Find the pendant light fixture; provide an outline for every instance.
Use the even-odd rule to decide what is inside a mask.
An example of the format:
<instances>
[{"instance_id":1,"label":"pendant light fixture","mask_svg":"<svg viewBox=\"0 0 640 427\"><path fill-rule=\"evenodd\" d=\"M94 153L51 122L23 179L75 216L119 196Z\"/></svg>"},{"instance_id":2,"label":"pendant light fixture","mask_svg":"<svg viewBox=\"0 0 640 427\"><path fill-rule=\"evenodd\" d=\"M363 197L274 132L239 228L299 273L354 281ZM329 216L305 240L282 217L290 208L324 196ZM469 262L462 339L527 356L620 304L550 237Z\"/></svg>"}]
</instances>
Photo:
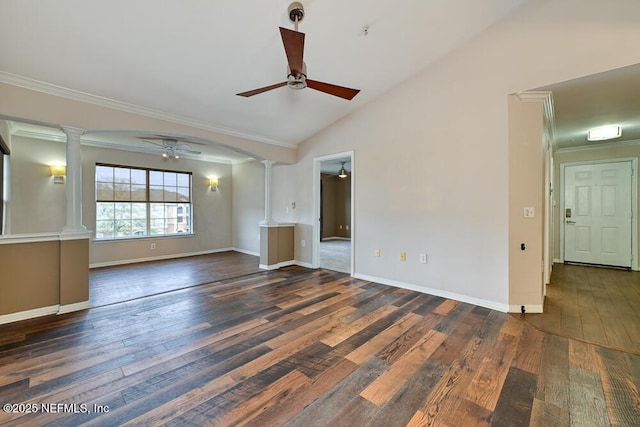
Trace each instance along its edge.
<instances>
[{"instance_id":1,"label":"pendant light fixture","mask_svg":"<svg viewBox=\"0 0 640 427\"><path fill-rule=\"evenodd\" d=\"M341 178L346 178L347 176L347 172L344 166L345 164L345 162L341 162L341 169L339 170L338 177Z\"/></svg>"}]
</instances>

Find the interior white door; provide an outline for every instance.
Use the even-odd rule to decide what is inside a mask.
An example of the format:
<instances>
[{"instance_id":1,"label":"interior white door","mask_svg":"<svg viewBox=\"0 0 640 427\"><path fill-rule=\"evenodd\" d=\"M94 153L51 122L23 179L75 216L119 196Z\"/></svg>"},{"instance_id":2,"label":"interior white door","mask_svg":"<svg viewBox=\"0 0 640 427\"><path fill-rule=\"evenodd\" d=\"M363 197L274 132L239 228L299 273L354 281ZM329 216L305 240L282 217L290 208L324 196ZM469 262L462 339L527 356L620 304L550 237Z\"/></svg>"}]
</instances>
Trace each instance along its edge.
<instances>
[{"instance_id":1,"label":"interior white door","mask_svg":"<svg viewBox=\"0 0 640 427\"><path fill-rule=\"evenodd\" d=\"M565 166L564 209L561 213L564 224L564 235L565 261L625 267L631 267L632 258L631 247L632 196L631 192L632 168L631 161Z\"/></svg>"}]
</instances>

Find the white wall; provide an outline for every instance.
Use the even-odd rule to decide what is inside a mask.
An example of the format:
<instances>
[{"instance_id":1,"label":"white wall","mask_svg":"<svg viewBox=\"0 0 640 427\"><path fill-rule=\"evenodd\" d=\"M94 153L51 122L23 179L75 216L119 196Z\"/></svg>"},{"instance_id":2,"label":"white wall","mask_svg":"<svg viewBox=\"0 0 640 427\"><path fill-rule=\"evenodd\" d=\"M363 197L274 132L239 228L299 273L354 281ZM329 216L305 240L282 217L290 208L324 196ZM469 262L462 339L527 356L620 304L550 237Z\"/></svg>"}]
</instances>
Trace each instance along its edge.
<instances>
[{"instance_id":1,"label":"white wall","mask_svg":"<svg viewBox=\"0 0 640 427\"><path fill-rule=\"evenodd\" d=\"M233 247L242 251L254 254L259 254L260 248L260 231L259 222L264 219L265 200L264 196L265 186L265 168L263 164L257 161L252 161L232 165L232 183L233 187L232 210L233 238Z\"/></svg>"},{"instance_id":2,"label":"white wall","mask_svg":"<svg viewBox=\"0 0 640 427\"><path fill-rule=\"evenodd\" d=\"M507 308L509 289L509 266L508 121L507 100L509 94L640 62L640 50L628 48L640 44L640 3L635 0L619 0L607 2L578 0L552 1L534 0L430 68L306 141L299 149L297 165L274 167L274 219L282 221L297 220L296 260L311 263L311 247L299 245L302 239L311 241L313 223L312 162L314 157L354 150L355 176L355 275L379 278L384 281L457 296L465 300L499 308ZM296 200L298 208L293 218L282 209L288 200ZM428 252L429 263L425 265L418 262L418 252ZM399 262L399 251L407 251L407 262ZM373 257L374 248L381 248L381 258Z\"/></svg>"}]
</instances>

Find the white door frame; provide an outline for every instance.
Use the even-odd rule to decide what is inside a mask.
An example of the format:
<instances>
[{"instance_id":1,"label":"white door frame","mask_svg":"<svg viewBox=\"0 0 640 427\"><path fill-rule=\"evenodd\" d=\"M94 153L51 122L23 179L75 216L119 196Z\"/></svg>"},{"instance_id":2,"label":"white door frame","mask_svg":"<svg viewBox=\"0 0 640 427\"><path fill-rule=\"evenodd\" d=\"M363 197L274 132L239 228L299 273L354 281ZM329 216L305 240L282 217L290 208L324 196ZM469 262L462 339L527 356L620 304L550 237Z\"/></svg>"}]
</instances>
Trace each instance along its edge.
<instances>
[{"instance_id":1,"label":"white door frame","mask_svg":"<svg viewBox=\"0 0 640 427\"><path fill-rule=\"evenodd\" d=\"M632 199L631 204L632 210L631 233L631 250L632 258L631 269L635 271L639 271L638 256L638 219L637 210L638 202L637 179L638 157L631 157L629 158L619 158L598 160L564 163L560 163L560 202L558 220L560 235L560 251L559 256L560 262L564 262L564 215L563 211L565 202L565 167L595 164L601 164L631 161L632 169L633 173L631 183L631 193Z\"/></svg>"},{"instance_id":2,"label":"white door frame","mask_svg":"<svg viewBox=\"0 0 640 427\"><path fill-rule=\"evenodd\" d=\"M313 189L314 211L312 257L312 268L320 268L320 253L319 249L320 237L320 198L321 162L343 158L350 157L351 171L351 200L350 204L351 216L351 244L350 275L353 276L355 269L355 230L356 230L354 205L355 195L355 172L354 151L349 151L313 158Z\"/></svg>"}]
</instances>

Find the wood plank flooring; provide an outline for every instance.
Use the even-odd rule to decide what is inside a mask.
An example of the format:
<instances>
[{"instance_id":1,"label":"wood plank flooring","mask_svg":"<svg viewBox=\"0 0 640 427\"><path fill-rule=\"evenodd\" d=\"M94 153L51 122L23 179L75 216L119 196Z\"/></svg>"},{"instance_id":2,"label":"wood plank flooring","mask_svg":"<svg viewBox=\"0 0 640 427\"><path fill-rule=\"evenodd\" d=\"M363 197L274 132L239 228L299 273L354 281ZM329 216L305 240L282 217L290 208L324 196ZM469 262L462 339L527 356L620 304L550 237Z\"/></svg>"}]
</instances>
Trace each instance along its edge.
<instances>
[{"instance_id":1,"label":"wood plank flooring","mask_svg":"<svg viewBox=\"0 0 640 427\"><path fill-rule=\"evenodd\" d=\"M92 308L110 304L122 302L221 280L259 272L259 257L232 251L219 253L109 267L94 268L90 270L90 301Z\"/></svg>"},{"instance_id":2,"label":"wood plank flooring","mask_svg":"<svg viewBox=\"0 0 640 427\"><path fill-rule=\"evenodd\" d=\"M0 404L16 404L0 412L0 425L79 425L102 426L128 425L375 426L494 426L640 425L640 356L542 332L517 317L463 303L355 279L338 272L289 267L77 312L0 326Z\"/></svg>"},{"instance_id":3,"label":"wood plank flooring","mask_svg":"<svg viewBox=\"0 0 640 427\"><path fill-rule=\"evenodd\" d=\"M555 264L545 300L544 314L526 314L525 320L537 328L554 334L640 355L640 272L564 264Z\"/></svg>"}]
</instances>

